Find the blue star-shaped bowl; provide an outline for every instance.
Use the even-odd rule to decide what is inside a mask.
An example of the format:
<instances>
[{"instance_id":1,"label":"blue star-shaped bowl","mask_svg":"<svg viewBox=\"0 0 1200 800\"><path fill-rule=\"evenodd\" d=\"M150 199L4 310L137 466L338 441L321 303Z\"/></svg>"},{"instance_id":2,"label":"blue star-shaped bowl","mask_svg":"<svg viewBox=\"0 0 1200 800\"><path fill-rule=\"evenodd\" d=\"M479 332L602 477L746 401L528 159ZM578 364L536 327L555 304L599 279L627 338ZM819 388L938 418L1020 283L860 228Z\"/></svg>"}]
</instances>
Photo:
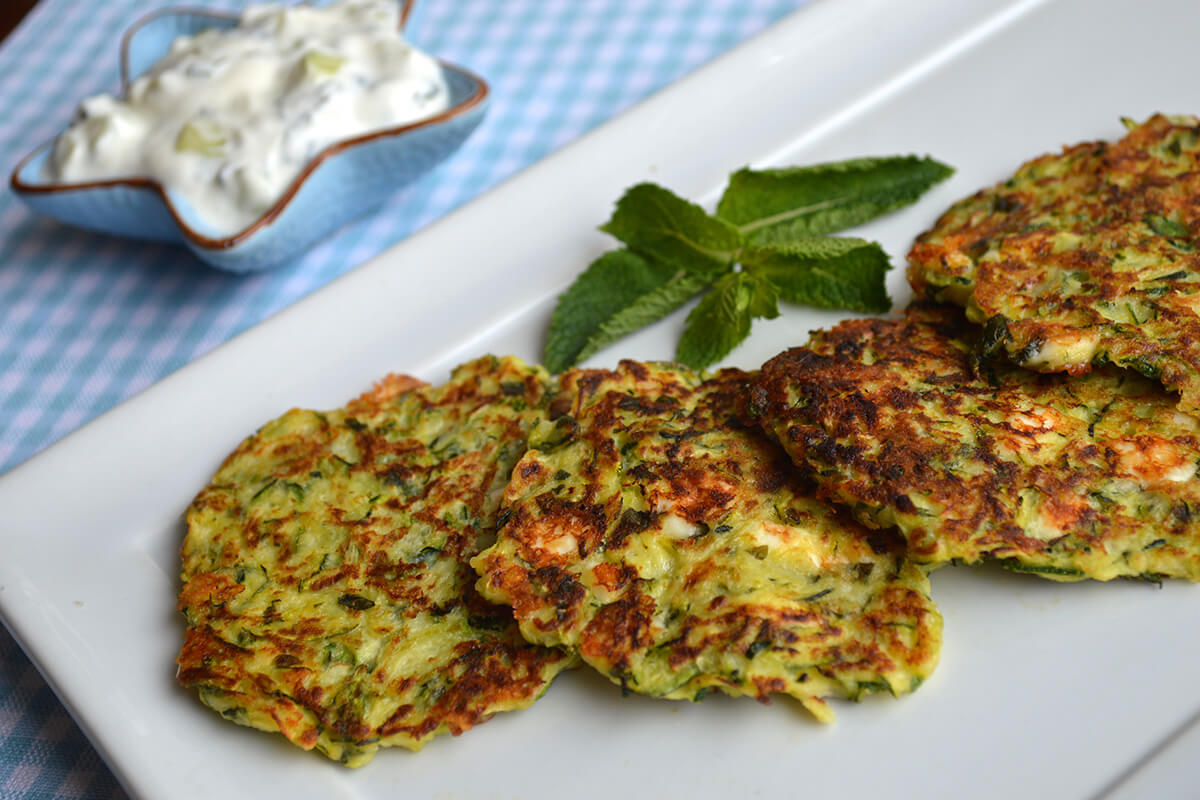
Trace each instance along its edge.
<instances>
[{"instance_id":1,"label":"blue star-shaped bowl","mask_svg":"<svg viewBox=\"0 0 1200 800\"><path fill-rule=\"evenodd\" d=\"M489 89L482 79L455 65L441 61L451 96L451 108L431 118L334 143L315 157L269 210L247 228L231 236L217 235L198 218L185 199L150 178L140 177L69 184L48 182L42 174L54 142L46 142L20 161L11 177L12 189L31 209L76 226L112 234L159 241L182 242L206 262L228 271L245 272L260 270L285 262L344 224L377 208L395 191L424 173L455 151L484 118ZM175 37L214 27L234 27L238 15L206 10L168 8L143 17L126 32L121 45L122 90L163 56ZM412 0L402 5L401 26L406 21Z\"/></svg>"}]
</instances>

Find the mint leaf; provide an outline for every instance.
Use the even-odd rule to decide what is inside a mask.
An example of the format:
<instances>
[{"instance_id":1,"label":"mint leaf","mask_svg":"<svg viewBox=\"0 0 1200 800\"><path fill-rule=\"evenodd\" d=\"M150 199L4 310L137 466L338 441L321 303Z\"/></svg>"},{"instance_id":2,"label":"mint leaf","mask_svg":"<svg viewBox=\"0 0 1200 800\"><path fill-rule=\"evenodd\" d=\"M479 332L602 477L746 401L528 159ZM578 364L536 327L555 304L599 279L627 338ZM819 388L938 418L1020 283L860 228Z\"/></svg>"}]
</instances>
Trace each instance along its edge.
<instances>
[{"instance_id":1,"label":"mint leaf","mask_svg":"<svg viewBox=\"0 0 1200 800\"><path fill-rule=\"evenodd\" d=\"M701 369L725 357L750 334L752 318L776 318L779 314L777 306L778 294L771 282L759 276L745 272L734 272L721 277L688 316L685 329L677 348L676 360L696 369Z\"/></svg>"},{"instance_id":2,"label":"mint leaf","mask_svg":"<svg viewBox=\"0 0 1200 800\"><path fill-rule=\"evenodd\" d=\"M734 173L717 209L718 217L736 226L749 243L762 243L803 238L830 233L854 226L913 202L928 188L950 176L954 170L934 159L909 156L862 158L811 166L761 170L742 169Z\"/></svg>"},{"instance_id":3,"label":"mint leaf","mask_svg":"<svg viewBox=\"0 0 1200 800\"><path fill-rule=\"evenodd\" d=\"M649 257L697 274L715 275L730 267L742 239L736 228L726 222L710 216L700 207L681 198L664 188L650 183L644 183L629 188L618 202L611 218L601 229L617 238L631 248Z\"/></svg>"},{"instance_id":4,"label":"mint leaf","mask_svg":"<svg viewBox=\"0 0 1200 800\"><path fill-rule=\"evenodd\" d=\"M747 247L740 257L746 271L772 283L785 301L823 308L842 309L873 313L885 312L891 308L891 301L887 294L885 280L890 264L887 254L878 244L855 238L822 237L790 242Z\"/></svg>"},{"instance_id":5,"label":"mint leaf","mask_svg":"<svg viewBox=\"0 0 1200 800\"><path fill-rule=\"evenodd\" d=\"M705 287L710 281L709 277L694 275L679 269L666 283L638 298L600 324L577 355L575 362L582 361L609 344L669 314Z\"/></svg>"},{"instance_id":6,"label":"mint leaf","mask_svg":"<svg viewBox=\"0 0 1200 800\"><path fill-rule=\"evenodd\" d=\"M580 353L605 322L640 299L667 284L678 270L673 267L649 261L628 250L622 249L606 253L591 263L559 298L551 320L544 352L546 368L555 373L564 370L582 358Z\"/></svg>"}]
</instances>

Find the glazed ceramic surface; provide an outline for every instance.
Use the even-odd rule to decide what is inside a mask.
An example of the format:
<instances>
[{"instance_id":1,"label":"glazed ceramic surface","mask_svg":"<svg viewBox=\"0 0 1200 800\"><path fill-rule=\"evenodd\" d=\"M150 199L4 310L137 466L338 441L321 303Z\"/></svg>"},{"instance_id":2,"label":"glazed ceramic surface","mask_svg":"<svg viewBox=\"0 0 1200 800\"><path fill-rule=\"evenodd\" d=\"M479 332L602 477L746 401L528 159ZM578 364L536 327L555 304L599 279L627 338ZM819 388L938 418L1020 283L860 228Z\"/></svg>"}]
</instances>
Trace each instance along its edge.
<instances>
[{"instance_id":1,"label":"glazed ceramic surface","mask_svg":"<svg viewBox=\"0 0 1200 800\"><path fill-rule=\"evenodd\" d=\"M34 210L81 228L141 239L183 243L203 260L222 269L238 272L256 271L284 263L346 223L378 208L394 193L452 155L479 124L487 110L488 86L481 78L457 66L442 62L450 94L451 108L424 121L359 136L327 147L310 163L272 207L246 229L233 235L217 234L198 217L183 197L146 177L72 184L49 182L44 176L45 162L51 155L53 141L45 143L20 162L11 177L11 188ZM237 15L204 10L168 9L146 16L129 30L120 46L124 87L165 55L174 38L214 27L234 27Z\"/></svg>"}]
</instances>

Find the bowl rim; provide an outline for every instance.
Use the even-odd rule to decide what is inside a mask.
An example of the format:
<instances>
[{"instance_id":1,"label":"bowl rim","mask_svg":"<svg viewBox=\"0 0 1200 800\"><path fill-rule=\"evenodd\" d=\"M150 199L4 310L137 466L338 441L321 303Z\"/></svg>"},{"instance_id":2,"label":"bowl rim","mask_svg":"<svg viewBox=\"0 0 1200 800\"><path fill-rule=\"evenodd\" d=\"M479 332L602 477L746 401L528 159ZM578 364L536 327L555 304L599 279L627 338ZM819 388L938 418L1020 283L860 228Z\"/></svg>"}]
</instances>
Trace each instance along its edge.
<instances>
[{"instance_id":1,"label":"bowl rim","mask_svg":"<svg viewBox=\"0 0 1200 800\"><path fill-rule=\"evenodd\" d=\"M207 250L229 250L250 239L281 216L309 177L326 161L361 144L396 137L460 117L482 105L490 93L490 87L482 77L462 67L435 57L441 68L467 79L474 87L472 93L457 104L437 114L404 125L380 129L332 143L311 158L273 205L246 227L228 236L208 236L195 230L176 209L162 184L149 176L135 176L71 183L30 183L20 176L26 166L54 144L59 134L40 144L18 161L10 176L10 187L16 194L45 196L71 192L120 187L152 190L157 193L185 240L193 246ZM184 6L169 6L148 13L138 18L123 34L121 46L121 95L125 94L131 81L127 73L130 42L139 30L160 17L175 15L199 16L228 21L241 19L238 13ZM416 0L401 0L400 29L406 24Z\"/></svg>"},{"instance_id":2,"label":"bowl rim","mask_svg":"<svg viewBox=\"0 0 1200 800\"><path fill-rule=\"evenodd\" d=\"M238 22L242 16L235 11L196 6L177 5L160 8L145 13L138 17L123 33L120 48L120 62L121 94L126 94L135 76L129 76L129 52L134 38L140 30L161 17L183 15L225 21ZM399 29L403 32L417 0L400 0Z\"/></svg>"}]
</instances>

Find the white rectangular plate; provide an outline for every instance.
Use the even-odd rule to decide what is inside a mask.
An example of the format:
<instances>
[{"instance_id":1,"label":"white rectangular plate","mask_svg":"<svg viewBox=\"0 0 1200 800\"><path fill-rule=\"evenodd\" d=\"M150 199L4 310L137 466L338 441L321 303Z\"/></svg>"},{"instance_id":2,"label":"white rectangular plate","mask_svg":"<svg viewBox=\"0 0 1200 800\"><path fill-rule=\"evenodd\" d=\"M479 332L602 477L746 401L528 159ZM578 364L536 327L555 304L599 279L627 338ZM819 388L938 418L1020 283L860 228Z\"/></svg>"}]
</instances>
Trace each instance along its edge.
<instances>
[{"instance_id":1,"label":"white rectangular plate","mask_svg":"<svg viewBox=\"0 0 1200 800\"><path fill-rule=\"evenodd\" d=\"M953 200L1005 176L1025 159L1079 140L1120 137L1119 116L1199 111L1190 57L1200 25L1200 4L1166 0L821 0L680 83L87 426L0 480L0 613L132 793L145 798L274 797L610 797L621 794L700 797L894 794L1085 797L1108 791L1152 753L1174 754L1146 785L1181 789L1179 748L1163 745L1200 712L1199 589L1191 585L1061 584L989 570L945 569L933 575L934 594L945 615L945 650L937 674L912 697L837 704L838 723L821 727L787 699L766 706L720 698L693 705L628 697L584 669L566 675L529 711L501 716L457 739L440 738L419 755L385 750L369 767L352 772L269 736L225 723L174 684L173 660L183 627L174 607L181 513L227 452L253 428L291 406L336 407L390 370L441 380L453 364L485 352L511 352L536 361L554 296L610 242L594 231L625 186L655 180L686 196L714 201L729 171L745 164L787 164L872 154L930 153L959 171L915 206L862 230L900 260L914 236ZM757 328L730 361L751 367L839 316L795 309ZM670 357L683 319L681 313L600 354L593 362ZM898 268L889 285L901 307L910 296Z\"/></svg>"}]
</instances>

